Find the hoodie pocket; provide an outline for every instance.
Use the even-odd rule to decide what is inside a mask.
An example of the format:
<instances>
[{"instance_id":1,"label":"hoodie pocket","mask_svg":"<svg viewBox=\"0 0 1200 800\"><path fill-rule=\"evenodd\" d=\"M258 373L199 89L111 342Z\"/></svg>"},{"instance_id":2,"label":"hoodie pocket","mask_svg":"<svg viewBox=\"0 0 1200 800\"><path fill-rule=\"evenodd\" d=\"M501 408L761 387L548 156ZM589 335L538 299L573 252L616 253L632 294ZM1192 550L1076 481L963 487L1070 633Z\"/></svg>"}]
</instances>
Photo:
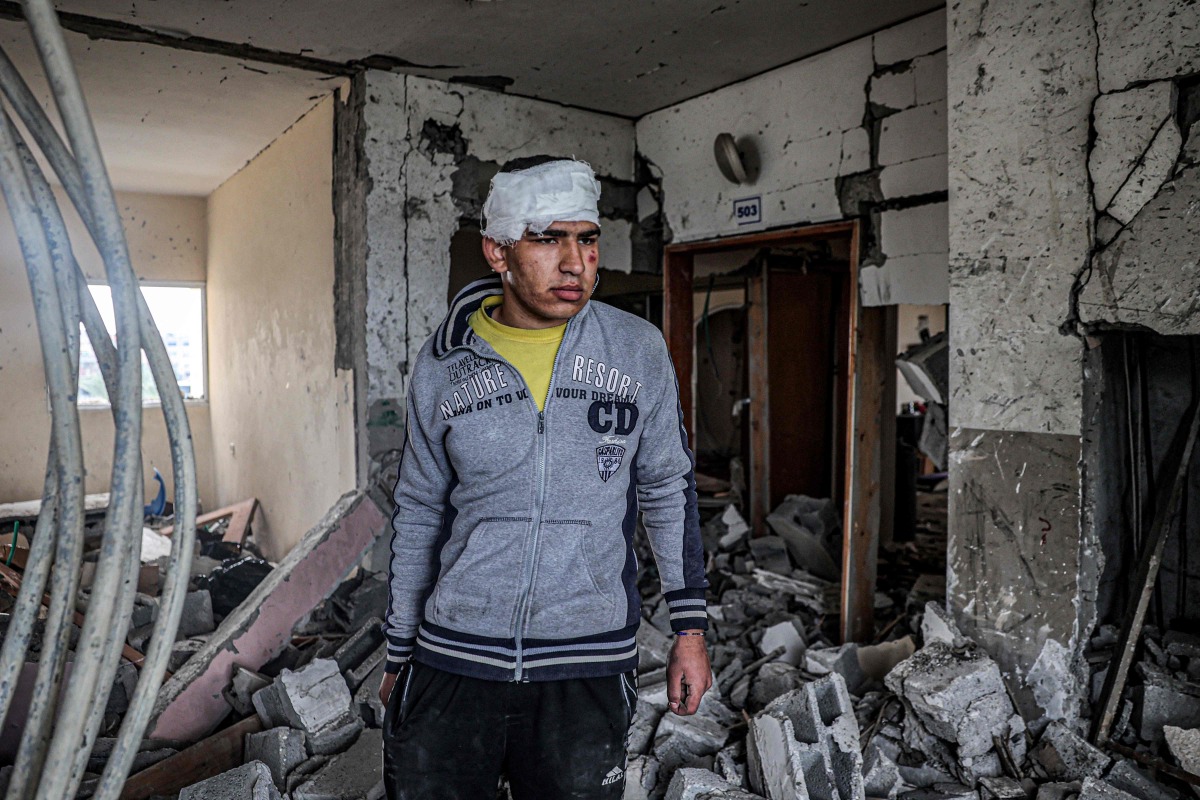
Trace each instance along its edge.
<instances>
[{"instance_id":1,"label":"hoodie pocket","mask_svg":"<svg viewBox=\"0 0 1200 800\"><path fill-rule=\"evenodd\" d=\"M623 536L612 537L611 542L588 520L544 520L542 524L526 635L532 638L571 638L624 627L627 608L620 600L624 595L621 583L621 569L625 558Z\"/></svg>"},{"instance_id":2,"label":"hoodie pocket","mask_svg":"<svg viewBox=\"0 0 1200 800\"><path fill-rule=\"evenodd\" d=\"M531 519L527 517L493 517L480 520L458 556L439 578L434 596L432 622L465 633L494 636L500 635L510 627L518 596L522 546L527 534Z\"/></svg>"}]
</instances>

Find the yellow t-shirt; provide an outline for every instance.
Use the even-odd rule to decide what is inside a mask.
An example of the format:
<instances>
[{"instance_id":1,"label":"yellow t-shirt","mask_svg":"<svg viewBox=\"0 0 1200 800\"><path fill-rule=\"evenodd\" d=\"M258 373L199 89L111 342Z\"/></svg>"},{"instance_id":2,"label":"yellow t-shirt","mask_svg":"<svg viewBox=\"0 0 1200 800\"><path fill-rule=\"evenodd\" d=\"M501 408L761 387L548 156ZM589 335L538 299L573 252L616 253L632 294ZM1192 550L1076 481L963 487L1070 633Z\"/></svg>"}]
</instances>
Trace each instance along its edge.
<instances>
[{"instance_id":1,"label":"yellow t-shirt","mask_svg":"<svg viewBox=\"0 0 1200 800\"><path fill-rule=\"evenodd\" d=\"M487 313L488 309L501 305L503 297L499 295L484 299L481 308L472 313L468 321L473 330L519 371L540 411L544 410L550 384L554 361L565 332L566 324L547 329L527 329L511 327L497 322Z\"/></svg>"}]
</instances>

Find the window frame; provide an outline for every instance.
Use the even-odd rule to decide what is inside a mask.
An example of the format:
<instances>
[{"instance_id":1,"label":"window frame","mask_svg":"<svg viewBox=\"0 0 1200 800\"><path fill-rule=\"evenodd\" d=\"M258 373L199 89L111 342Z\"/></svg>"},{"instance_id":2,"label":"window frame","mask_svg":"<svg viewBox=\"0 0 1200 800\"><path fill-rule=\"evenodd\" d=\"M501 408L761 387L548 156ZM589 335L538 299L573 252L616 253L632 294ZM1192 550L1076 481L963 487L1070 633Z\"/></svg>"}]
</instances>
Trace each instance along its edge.
<instances>
[{"instance_id":1,"label":"window frame","mask_svg":"<svg viewBox=\"0 0 1200 800\"><path fill-rule=\"evenodd\" d=\"M211 395L209 377L207 325L207 281L156 279L138 279L138 288L191 288L200 290L200 311L201 331L200 340L202 368L205 391L203 396L198 398L183 397L186 406L208 406ZM77 394L76 407L80 412L96 410L106 411L112 408L110 401L81 403ZM89 278L87 282L87 287L98 286L110 287L109 281ZM150 408L161 408L161 399L156 401L143 401L141 405L143 409Z\"/></svg>"}]
</instances>

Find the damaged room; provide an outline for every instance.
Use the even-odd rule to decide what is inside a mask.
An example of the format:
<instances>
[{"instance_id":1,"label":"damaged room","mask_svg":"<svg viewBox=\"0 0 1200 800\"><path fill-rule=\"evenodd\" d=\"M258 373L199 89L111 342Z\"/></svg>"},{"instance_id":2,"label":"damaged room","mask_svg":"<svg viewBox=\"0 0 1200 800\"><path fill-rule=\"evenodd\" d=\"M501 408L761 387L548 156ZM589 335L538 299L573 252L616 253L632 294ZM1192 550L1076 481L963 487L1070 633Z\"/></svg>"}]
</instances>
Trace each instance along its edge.
<instances>
[{"instance_id":1,"label":"damaged room","mask_svg":"<svg viewBox=\"0 0 1200 800\"><path fill-rule=\"evenodd\" d=\"M6 800L556 800L1184 800L1200 791L1200 9L1188 0L556 2L544 0L126 2L23 0L0 3L0 791Z\"/></svg>"}]
</instances>

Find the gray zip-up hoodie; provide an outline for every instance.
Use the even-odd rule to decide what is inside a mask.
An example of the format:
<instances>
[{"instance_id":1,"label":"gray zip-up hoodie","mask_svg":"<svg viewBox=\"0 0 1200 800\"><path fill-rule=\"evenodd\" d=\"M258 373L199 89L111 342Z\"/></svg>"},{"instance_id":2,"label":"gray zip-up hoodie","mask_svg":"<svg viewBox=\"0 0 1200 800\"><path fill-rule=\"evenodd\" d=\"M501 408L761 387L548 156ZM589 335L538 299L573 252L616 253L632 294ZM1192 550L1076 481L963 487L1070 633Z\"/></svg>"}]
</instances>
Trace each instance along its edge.
<instances>
[{"instance_id":1,"label":"gray zip-up hoodie","mask_svg":"<svg viewBox=\"0 0 1200 800\"><path fill-rule=\"evenodd\" d=\"M468 326L468 317L489 296L503 293L498 277L469 284L455 299L446 318L415 359L408 392L406 440L394 500L387 671L396 672L408 657L445 671L487 679L532 681L610 675L636 668L640 605L633 537L641 510L675 630L707 628L704 557L699 528L692 457L684 434L673 367L661 333L646 321L593 300L567 323L542 413L518 372Z\"/></svg>"}]
</instances>

